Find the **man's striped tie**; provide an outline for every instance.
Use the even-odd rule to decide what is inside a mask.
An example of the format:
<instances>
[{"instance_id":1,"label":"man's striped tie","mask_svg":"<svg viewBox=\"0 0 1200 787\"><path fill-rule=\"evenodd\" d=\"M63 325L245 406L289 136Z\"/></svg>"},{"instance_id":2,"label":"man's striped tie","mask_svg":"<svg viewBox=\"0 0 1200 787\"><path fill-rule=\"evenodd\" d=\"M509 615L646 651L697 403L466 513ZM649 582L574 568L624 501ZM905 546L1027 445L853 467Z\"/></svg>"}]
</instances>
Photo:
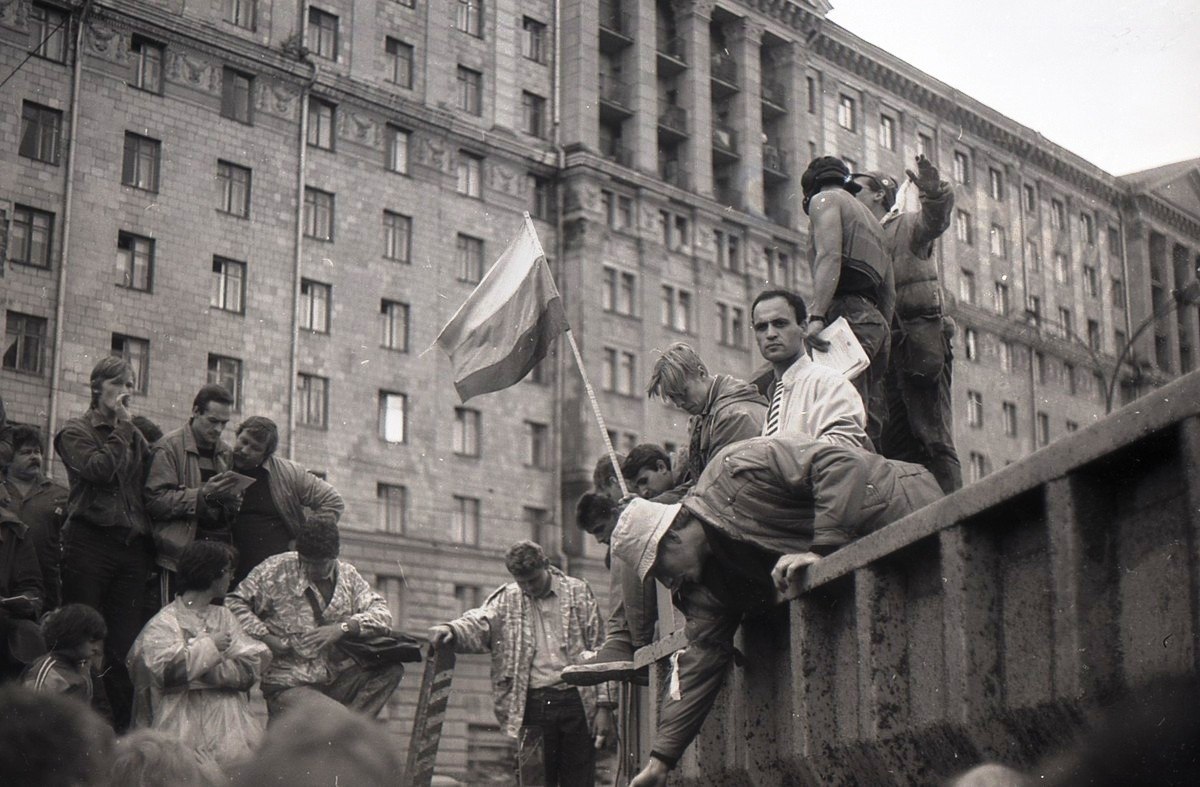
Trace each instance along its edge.
<instances>
[{"instance_id":1,"label":"man's striped tie","mask_svg":"<svg viewBox=\"0 0 1200 787\"><path fill-rule=\"evenodd\" d=\"M780 416L783 394L783 386L781 380L777 380L768 411L764 436L773 436L779 431L780 421Z\"/></svg>"}]
</instances>

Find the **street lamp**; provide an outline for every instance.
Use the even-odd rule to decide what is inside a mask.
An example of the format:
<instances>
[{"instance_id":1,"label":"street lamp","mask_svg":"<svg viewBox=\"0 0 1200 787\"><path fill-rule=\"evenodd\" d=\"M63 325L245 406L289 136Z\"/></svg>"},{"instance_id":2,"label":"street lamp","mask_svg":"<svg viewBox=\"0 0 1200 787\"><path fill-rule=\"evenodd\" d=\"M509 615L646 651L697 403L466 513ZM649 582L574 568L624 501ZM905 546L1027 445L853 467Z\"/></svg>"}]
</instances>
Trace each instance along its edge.
<instances>
[{"instance_id":1,"label":"street lamp","mask_svg":"<svg viewBox=\"0 0 1200 787\"><path fill-rule=\"evenodd\" d=\"M1139 325L1118 353L1111 378L1107 380L1106 395L1106 413L1112 413L1112 400L1117 382L1120 376L1121 365L1137 340L1148 327L1157 320L1170 314L1182 306L1200 304L1200 280L1194 279L1182 288L1172 290L1172 298L1165 308L1157 312L1153 310Z\"/></svg>"}]
</instances>

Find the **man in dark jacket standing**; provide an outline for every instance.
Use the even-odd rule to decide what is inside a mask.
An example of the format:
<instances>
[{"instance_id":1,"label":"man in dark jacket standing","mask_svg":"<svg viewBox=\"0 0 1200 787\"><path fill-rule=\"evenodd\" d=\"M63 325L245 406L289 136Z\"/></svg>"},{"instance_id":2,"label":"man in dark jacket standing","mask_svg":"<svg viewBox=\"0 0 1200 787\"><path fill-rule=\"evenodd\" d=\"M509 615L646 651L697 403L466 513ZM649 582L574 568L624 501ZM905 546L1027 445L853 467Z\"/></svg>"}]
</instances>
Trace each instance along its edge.
<instances>
[{"instance_id":1,"label":"man in dark jacket standing","mask_svg":"<svg viewBox=\"0 0 1200 787\"><path fill-rule=\"evenodd\" d=\"M68 494L67 489L44 475L44 441L37 427L21 424L11 430L12 460L1 476L4 482L0 484L0 508L7 507L29 530L28 536L35 548L42 575L44 590L43 612L57 609L61 602L61 534L66 515Z\"/></svg>"},{"instance_id":2,"label":"man in dark jacket standing","mask_svg":"<svg viewBox=\"0 0 1200 787\"><path fill-rule=\"evenodd\" d=\"M940 180L937 168L923 156L916 157L917 173L906 172L920 193L920 212L900 212L894 208L898 187L894 180L880 172L852 174L853 181L862 187L856 196L882 224L887 251L893 263L895 283L894 315L887 315L892 325L891 356L884 383L888 414L878 449L889 458L919 463L928 468L946 494L962 487L961 468L953 440L951 385L952 359L950 339L954 327L943 315L941 289L933 244L950 226L955 194L947 182Z\"/></svg>"},{"instance_id":3,"label":"man in dark jacket standing","mask_svg":"<svg viewBox=\"0 0 1200 787\"><path fill-rule=\"evenodd\" d=\"M666 785L667 775L699 730L716 697L733 653L733 636L744 614L767 607L793 592L803 569L851 540L889 524L942 496L932 476L921 466L889 460L861 449L786 436L753 439L730 446L716 455L690 494L677 504L665 505L639 500L632 501L612 534L613 555L641 578L652 575L672 590L674 602L686 617L687 648L677 653L675 684L679 687L660 706L650 761L631 783L632 787Z\"/></svg>"},{"instance_id":4,"label":"man in dark jacket standing","mask_svg":"<svg viewBox=\"0 0 1200 787\"><path fill-rule=\"evenodd\" d=\"M143 593L154 564L149 521L144 510L142 493L149 461L149 445L133 424L129 406L134 390L134 371L126 360L110 356L97 363L90 376L91 405L86 414L68 421L54 439L54 447L67 469L69 484L68 512L63 541L63 602L87 604L102 613L107 623L105 688L113 709L114 726L120 733L129 725L133 686L125 666L126 656L143 623L142 606Z\"/></svg>"}]
</instances>

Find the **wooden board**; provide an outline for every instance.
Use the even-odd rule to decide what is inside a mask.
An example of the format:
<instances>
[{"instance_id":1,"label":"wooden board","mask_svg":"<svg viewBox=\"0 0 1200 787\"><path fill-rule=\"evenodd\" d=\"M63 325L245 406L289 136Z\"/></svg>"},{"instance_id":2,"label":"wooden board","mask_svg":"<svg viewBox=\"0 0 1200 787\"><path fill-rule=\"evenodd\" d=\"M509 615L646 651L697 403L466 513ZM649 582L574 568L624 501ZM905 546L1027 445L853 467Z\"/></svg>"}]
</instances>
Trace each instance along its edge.
<instances>
[{"instance_id":1,"label":"wooden board","mask_svg":"<svg viewBox=\"0 0 1200 787\"><path fill-rule=\"evenodd\" d=\"M403 787L429 787L433 776L441 734L449 700L456 658L452 646L434 650L431 646L426 655L424 671L404 775Z\"/></svg>"}]
</instances>

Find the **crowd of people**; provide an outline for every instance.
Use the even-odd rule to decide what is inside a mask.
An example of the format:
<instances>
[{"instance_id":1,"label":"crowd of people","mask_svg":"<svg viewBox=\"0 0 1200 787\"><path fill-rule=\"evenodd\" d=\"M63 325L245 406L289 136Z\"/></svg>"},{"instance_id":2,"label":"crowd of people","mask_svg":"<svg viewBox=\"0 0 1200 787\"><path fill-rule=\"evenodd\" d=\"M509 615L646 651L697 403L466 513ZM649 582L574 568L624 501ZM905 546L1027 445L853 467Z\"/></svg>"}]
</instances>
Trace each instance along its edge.
<instances>
[{"instance_id":1,"label":"crowd of people","mask_svg":"<svg viewBox=\"0 0 1200 787\"><path fill-rule=\"evenodd\" d=\"M87 412L66 422L52 440L68 481L66 488L45 476L45 440L36 427L7 424L0 405L0 674L7 693L0 715L7 724L30 708L29 724L72 708L79 717L71 726L89 748L63 760L97 761L99 748L147 772L136 784L222 784L258 756L264 733L261 717L250 708L251 688L260 687L270 721L293 712L376 716L398 686L404 670L388 604L340 554L338 522L345 505L336 489L298 464L277 456L278 428L268 417L250 416L235 427L233 447L221 440L235 400L221 385L204 385L194 397L188 422L165 434L149 421L136 422L129 409L135 374L125 359L109 357L97 362L90 375L91 402ZM59 768L28 757L16 783L51 784ZM382 638L384 655L363 661L362 647L378 655ZM62 784L108 783L69 779Z\"/></svg>"}]
</instances>

